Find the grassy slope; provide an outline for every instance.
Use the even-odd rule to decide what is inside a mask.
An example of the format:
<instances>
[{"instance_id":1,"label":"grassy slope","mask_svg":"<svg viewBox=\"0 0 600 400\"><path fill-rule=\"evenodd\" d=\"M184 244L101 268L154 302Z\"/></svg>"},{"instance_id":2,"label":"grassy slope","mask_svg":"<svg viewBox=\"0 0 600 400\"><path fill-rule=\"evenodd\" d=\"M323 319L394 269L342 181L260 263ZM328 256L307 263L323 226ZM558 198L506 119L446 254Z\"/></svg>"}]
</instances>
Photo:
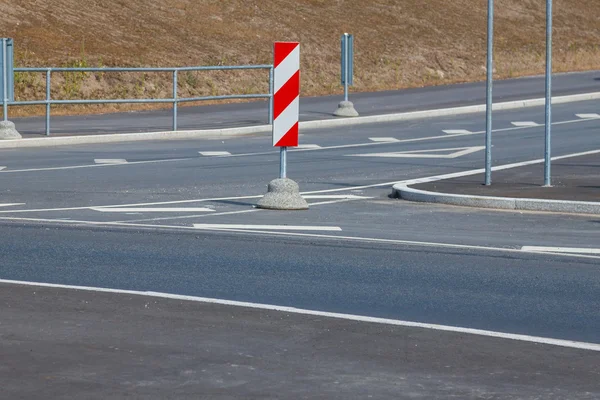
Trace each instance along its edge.
<instances>
[{"instance_id":1,"label":"grassy slope","mask_svg":"<svg viewBox=\"0 0 600 400\"><path fill-rule=\"evenodd\" d=\"M485 70L486 0L141 0L0 0L0 28L3 36L15 38L17 66L103 65L108 66L162 66L271 63L272 42L276 40L298 40L302 45L303 95L339 93L339 35L344 32L354 33L356 42L355 91L391 89L484 79ZM496 77L509 77L542 72L544 67L545 0L496 0ZM600 67L600 8L595 0L555 0L555 71L595 69ZM65 98L112 96L170 96L168 77L151 74L57 75L53 87L53 96ZM180 81L180 95L263 92L267 90L265 73L220 73L185 74ZM19 98L43 97L43 78L37 75L19 74Z\"/></svg>"}]
</instances>

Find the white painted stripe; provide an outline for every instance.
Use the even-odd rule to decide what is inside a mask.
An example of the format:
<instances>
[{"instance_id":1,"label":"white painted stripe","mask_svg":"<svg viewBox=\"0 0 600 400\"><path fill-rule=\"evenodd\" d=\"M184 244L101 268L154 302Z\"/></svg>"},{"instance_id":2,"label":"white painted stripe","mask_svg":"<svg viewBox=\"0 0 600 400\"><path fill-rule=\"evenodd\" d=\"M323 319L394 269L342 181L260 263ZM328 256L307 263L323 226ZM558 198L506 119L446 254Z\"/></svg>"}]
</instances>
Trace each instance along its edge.
<instances>
[{"instance_id":1,"label":"white painted stripe","mask_svg":"<svg viewBox=\"0 0 600 400\"><path fill-rule=\"evenodd\" d=\"M294 99L286 109L274 120L273 127L273 146L298 122L299 100L299 96Z\"/></svg>"},{"instance_id":2,"label":"white painted stripe","mask_svg":"<svg viewBox=\"0 0 600 400\"><path fill-rule=\"evenodd\" d=\"M384 143L399 142L399 140L395 138L391 137L370 137L369 140L373 141L371 142Z\"/></svg>"},{"instance_id":3,"label":"white painted stripe","mask_svg":"<svg viewBox=\"0 0 600 400\"><path fill-rule=\"evenodd\" d=\"M90 209L95 211L102 212L114 212L118 213L141 212L159 212L163 213L167 212L213 212L216 210L204 207L171 208L173 207L164 208L166 207L158 208L129 207L128 208L104 207L90 207Z\"/></svg>"},{"instance_id":4,"label":"white painted stripe","mask_svg":"<svg viewBox=\"0 0 600 400\"><path fill-rule=\"evenodd\" d=\"M343 230L339 227L329 226L304 226L282 225L252 225L230 224L193 224L194 228L199 229L225 229L248 230L279 230L302 231L339 231Z\"/></svg>"},{"instance_id":5,"label":"white painted stripe","mask_svg":"<svg viewBox=\"0 0 600 400\"><path fill-rule=\"evenodd\" d=\"M558 247L531 246L524 246L520 249L523 251L530 252L544 252L559 253L582 254L600 254L600 249L588 248L580 248Z\"/></svg>"},{"instance_id":6,"label":"white painted stripe","mask_svg":"<svg viewBox=\"0 0 600 400\"><path fill-rule=\"evenodd\" d=\"M358 154L348 155L346 156L363 157L373 157L396 158L424 158L447 159L452 159L469 154L485 149L485 146L475 146L473 147L438 149L419 150L399 152L377 153ZM449 151L453 152L448 154L436 154L442 152L447 152Z\"/></svg>"},{"instance_id":7,"label":"white painted stripe","mask_svg":"<svg viewBox=\"0 0 600 400\"><path fill-rule=\"evenodd\" d=\"M227 156L231 155L231 153L226 151L202 151L198 153L202 155L203 156Z\"/></svg>"},{"instance_id":8,"label":"white painted stripe","mask_svg":"<svg viewBox=\"0 0 600 400\"><path fill-rule=\"evenodd\" d=\"M0 207L5 207L16 206L25 205L25 203L3 203L5 204L0 204Z\"/></svg>"},{"instance_id":9,"label":"white painted stripe","mask_svg":"<svg viewBox=\"0 0 600 400\"><path fill-rule=\"evenodd\" d=\"M298 71L300 66L299 62L300 58L300 46L298 45L274 70L274 93L277 93L286 82Z\"/></svg>"},{"instance_id":10,"label":"white painted stripe","mask_svg":"<svg viewBox=\"0 0 600 400\"><path fill-rule=\"evenodd\" d=\"M577 117L583 119L600 119L600 114L594 113L590 114L576 114Z\"/></svg>"},{"instance_id":11,"label":"white painted stripe","mask_svg":"<svg viewBox=\"0 0 600 400\"><path fill-rule=\"evenodd\" d=\"M531 121L514 121L516 122L511 122L511 124L517 127L534 127L541 126L541 125L535 122Z\"/></svg>"},{"instance_id":12,"label":"white painted stripe","mask_svg":"<svg viewBox=\"0 0 600 400\"><path fill-rule=\"evenodd\" d=\"M468 134L472 133L471 131L463 129L452 129L448 130L443 130L444 133L449 134Z\"/></svg>"},{"instance_id":13,"label":"white painted stripe","mask_svg":"<svg viewBox=\"0 0 600 400\"><path fill-rule=\"evenodd\" d=\"M0 279L0 283L17 285L96 292L131 295L187 301L263 310L284 312L293 314L325 317L367 323L372 323L414 328L426 329L447 332L466 334L526 342L593 351L600 351L600 344L542 337L508 333L470 328L408 321L373 317L358 315L337 313L258 303L199 297L148 291L138 291L82 286L43 283Z\"/></svg>"},{"instance_id":14,"label":"white painted stripe","mask_svg":"<svg viewBox=\"0 0 600 400\"><path fill-rule=\"evenodd\" d=\"M373 197L371 197L354 195L350 194L346 195L303 195L302 197L306 199L368 199Z\"/></svg>"},{"instance_id":15,"label":"white painted stripe","mask_svg":"<svg viewBox=\"0 0 600 400\"><path fill-rule=\"evenodd\" d=\"M4 166L0 166L0 171L5 169L8 167Z\"/></svg>"},{"instance_id":16,"label":"white painted stripe","mask_svg":"<svg viewBox=\"0 0 600 400\"><path fill-rule=\"evenodd\" d=\"M129 162L125 159L94 159L94 162L97 164L125 164Z\"/></svg>"},{"instance_id":17,"label":"white painted stripe","mask_svg":"<svg viewBox=\"0 0 600 400\"><path fill-rule=\"evenodd\" d=\"M300 144L295 148L302 149L321 149L321 146L314 144Z\"/></svg>"}]
</instances>

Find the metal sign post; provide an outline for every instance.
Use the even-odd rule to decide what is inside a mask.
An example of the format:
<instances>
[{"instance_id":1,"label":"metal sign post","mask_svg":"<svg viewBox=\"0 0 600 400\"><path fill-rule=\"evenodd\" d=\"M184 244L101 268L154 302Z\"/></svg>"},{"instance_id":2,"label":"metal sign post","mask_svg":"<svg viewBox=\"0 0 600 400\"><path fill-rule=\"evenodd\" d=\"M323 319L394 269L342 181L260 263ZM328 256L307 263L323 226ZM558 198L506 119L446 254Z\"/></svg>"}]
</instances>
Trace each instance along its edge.
<instances>
[{"instance_id":1,"label":"metal sign post","mask_svg":"<svg viewBox=\"0 0 600 400\"><path fill-rule=\"evenodd\" d=\"M2 72L2 90L3 112L3 121L8 121L8 77L7 79L8 72L7 63L8 65L7 54L7 39L3 38L1 39L2 45L2 57L0 65Z\"/></svg>"},{"instance_id":2,"label":"metal sign post","mask_svg":"<svg viewBox=\"0 0 600 400\"><path fill-rule=\"evenodd\" d=\"M494 0L488 0L488 11L487 34L487 70L486 93L486 117L485 156L485 185L491 185L491 177L492 161L491 157L492 137L492 111L493 103L492 99L493 79L493 52Z\"/></svg>"},{"instance_id":3,"label":"metal sign post","mask_svg":"<svg viewBox=\"0 0 600 400\"><path fill-rule=\"evenodd\" d=\"M552 99L552 21L552 0L546 0L546 58L545 103L545 157L544 180L544 186L548 187L551 186L551 136L552 114L552 107L551 103Z\"/></svg>"},{"instance_id":4,"label":"metal sign post","mask_svg":"<svg viewBox=\"0 0 600 400\"><path fill-rule=\"evenodd\" d=\"M341 68L341 83L344 89L344 100L338 104L338 108L334 113L335 116L346 117L354 117L359 115L354 108L353 103L349 101L349 86L353 85L354 55L354 39L352 34L344 33L341 37L341 56L340 60Z\"/></svg>"}]
</instances>

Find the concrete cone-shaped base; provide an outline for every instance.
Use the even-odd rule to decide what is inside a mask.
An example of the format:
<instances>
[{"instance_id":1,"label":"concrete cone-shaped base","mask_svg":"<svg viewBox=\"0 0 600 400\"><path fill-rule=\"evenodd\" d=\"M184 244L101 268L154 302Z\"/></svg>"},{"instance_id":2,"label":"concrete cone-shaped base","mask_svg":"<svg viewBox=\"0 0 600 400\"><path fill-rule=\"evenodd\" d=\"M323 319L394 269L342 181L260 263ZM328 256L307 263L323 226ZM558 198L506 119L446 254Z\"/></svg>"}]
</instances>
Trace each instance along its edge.
<instances>
[{"instance_id":1,"label":"concrete cone-shaped base","mask_svg":"<svg viewBox=\"0 0 600 400\"><path fill-rule=\"evenodd\" d=\"M258 208L278 210L304 210L308 209L308 204L302 197L299 192L299 185L294 181L287 178L280 178L271 181L268 185L268 191L257 204Z\"/></svg>"},{"instance_id":2,"label":"concrete cone-shaped base","mask_svg":"<svg viewBox=\"0 0 600 400\"><path fill-rule=\"evenodd\" d=\"M348 101L343 101L339 103L338 108L333 114L334 115L340 117L355 117L359 116L358 112L356 111L352 102Z\"/></svg>"},{"instance_id":3,"label":"concrete cone-shaped base","mask_svg":"<svg viewBox=\"0 0 600 400\"><path fill-rule=\"evenodd\" d=\"M15 125L13 122L9 121L0 121L0 140L7 139L18 139L22 138L18 131L16 130Z\"/></svg>"}]
</instances>

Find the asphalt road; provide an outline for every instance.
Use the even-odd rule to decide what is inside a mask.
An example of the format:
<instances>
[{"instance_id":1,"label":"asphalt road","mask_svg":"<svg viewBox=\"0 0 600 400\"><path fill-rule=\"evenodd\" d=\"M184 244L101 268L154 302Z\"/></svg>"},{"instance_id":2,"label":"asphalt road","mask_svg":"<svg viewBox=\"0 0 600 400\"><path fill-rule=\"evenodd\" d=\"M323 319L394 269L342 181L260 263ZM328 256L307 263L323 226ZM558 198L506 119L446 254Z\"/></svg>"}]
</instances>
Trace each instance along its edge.
<instances>
[{"instance_id":1,"label":"asphalt road","mask_svg":"<svg viewBox=\"0 0 600 400\"><path fill-rule=\"evenodd\" d=\"M320 146L289 152L289 175L299 183L312 208L304 212L271 212L252 208L278 170L278 155L265 135L232 139L131 143L0 151L1 218L0 275L2 279L176 294L475 329L600 345L600 284L598 256L543 254L521 251L522 246L598 247L600 218L594 216L501 212L407 203L389 198L391 183L482 168L484 116L480 114L302 132L300 143ZM277 318L300 318L291 325L299 330L283 331L285 323L272 325L257 311L225 306L209 313L204 342L216 344L212 351L219 365L239 364L223 343L240 346L239 337L224 336L224 332L245 332L252 354L264 354L268 337L276 348L289 348L283 337L295 343L293 355L278 374L265 377L279 358L260 357L262 364L249 363L261 373L252 378L266 382L287 381L283 388L269 383L264 392L256 392L249 375L221 370L207 380L196 377L183 397L205 392L208 398L337 398L324 388L333 382L345 382L338 397L411 397L540 398L598 398L599 352L543 345L518 341L424 329L425 338L406 327L398 327L364 354L345 334L356 331L355 339L367 344L373 336L371 324L355 321L343 328L326 318L273 315ZM75 361L46 348L57 341L66 348L93 341L100 357L123 341L132 346L136 341L117 339L121 325L107 316L104 335L91 320L76 322L89 306L72 309L66 305L88 295L67 290L41 289L50 308L46 313L32 313L38 303L20 286L9 285L1 320L18 322L1 325L0 341L12 336L24 346L2 355L26 364L23 354L29 345L60 370ZM543 122L543 109L535 108L494 113L494 165L522 162L543 157L543 126L515 122ZM180 318L158 326L163 308L141 323L138 311L120 316L133 321L132 336L157 328L156 336L141 341L135 356L155 360L174 354L210 352L211 346L190 348L190 329L198 329L198 322ZM554 106L553 148L555 156L600 149L597 133L600 117L576 116L597 113L598 101ZM180 377L160 381L156 368L138 370L127 379L97 372L103 364L79 359L91 391L99 398L146 391L122 382L150 382L157 399L185 380ZM103 294L97 316L124 312L128 298ZM395 352L413 344L429 349L421 354L411 353L402 372L393 361ZM72 321L74 325L57 326L47 338L38 331L56 311L59 320ZM195 361L174 358L166 362L173 371L197 370L184 366ZM464 367L430 378L450 358ZM312 385L320 360L328 367L319 384ZM303 336L301 332L332 331L321 347L317 345L320 334ZM164 305L175 314L192 305L183 302ZM82 376L60 375L67 389ZM170 328L180 333L179 340L160 339ZM238 323L224 326L220 312L229 313ZM46 372L28 370L33 381L41 382ZM30 315L38 323L27 326L17 316ZM399 374L409 387L390 385ZM13 373L6 383L15 386L21 375ZM216 151L230 153L219 156L201 155ZM266 329L276 332L278 336L262 336ZM325 348L334 349L321 360ZM443 130L465 130L451 135Z\"/></svg>"},{"instance_id":2,"label":"asphalt road","mask_svg":"<svg viewBox=\"0 0 600 400\"><path fill-rule=\"evenodd\" d=\"M470 83L371 93L351 93L350 99L355 105L356 110L363 116L444 108L485 103L485 82ZM163 131L172 129L172 110L166 109L161 111L118 113L84 116L56 116L51 118L51 130L54 135L127 132ZM263 101L247 103L189 107L179 107L178 128L182 130L222 128L268 124L268 103ZM498 102L536 98L543 98L545 94L545 82L542 76L496 81L494 85L494 102ZM600 71L555 74L553 78L553 96L559 96L600 91ZM300 101L300 119L304 121L334 118L332 114L341 100L342 96L325 96L323 97L302 97ZM18 131L25 136L37 136L45 134L45 116L36 118L14 118Z\"/></svg>"}]
</instances>

